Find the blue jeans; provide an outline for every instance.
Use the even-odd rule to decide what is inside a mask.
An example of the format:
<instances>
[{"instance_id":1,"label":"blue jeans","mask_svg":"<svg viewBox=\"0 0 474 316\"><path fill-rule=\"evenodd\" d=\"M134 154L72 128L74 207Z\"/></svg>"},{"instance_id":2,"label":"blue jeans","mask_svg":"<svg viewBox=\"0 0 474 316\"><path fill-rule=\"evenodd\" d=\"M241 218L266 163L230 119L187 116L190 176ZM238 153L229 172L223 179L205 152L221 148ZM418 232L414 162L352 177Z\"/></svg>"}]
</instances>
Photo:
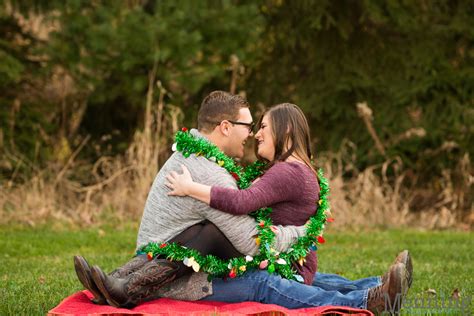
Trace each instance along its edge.
<instances>
[{"instance_id":1,"label":"blue jeans","mask_svg":"<svg viewBox=\"0 0 474 316\"><path fill-rule=\"evenodd\" d=\"M321 273L317 272L315 276L312 285L328 291L337 291L344 294L356 290L362 290L371 288L377 286L381 284L381 276L369 277L356 280L350 280L341 276L336 274L331 274Z\"/></svg>"},{"instance_id":2,"label":"blue jeans","mask_svg":"<svg viewBox=\"0 0 474 316\"><path fill-rule=\"evenodd\" d=\"M276 304L291 309L322 306L332 305L353 307L356 308L366 308L367 302L368 289L380 284L380 277L373 277L352 281L337 275L329 274L317 273L313 285L306 285L295 281L284 279L275 274L269 274L267 271L259 270L245 273L243 276L233 279L221 280L223 279L213 279L213 294L202 300L207 300L236 303L237 302L252 301L270 304Z\"/></svg>"}]
</instances>

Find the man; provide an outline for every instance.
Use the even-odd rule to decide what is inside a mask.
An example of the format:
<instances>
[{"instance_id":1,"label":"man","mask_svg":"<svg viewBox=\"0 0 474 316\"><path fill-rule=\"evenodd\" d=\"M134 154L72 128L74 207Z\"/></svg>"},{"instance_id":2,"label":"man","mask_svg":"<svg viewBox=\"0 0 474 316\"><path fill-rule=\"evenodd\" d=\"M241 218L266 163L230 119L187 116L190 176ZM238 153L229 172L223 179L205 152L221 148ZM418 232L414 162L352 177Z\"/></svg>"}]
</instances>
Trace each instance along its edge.
<instances>
[{"instance_id":1,"label":"man","mask_svg":"<svg viewBox=\"0 0 474 316\"><path fill-rule=\"evenodd\" d=\"M391 294L405 291L406 287L402 283L406 276L405 267L408 263L409 256L397 259L400 263L394 264L388 274L384 285L371 292L367 289L381 284L377 278L367 279L363 289L356 286L361 286L338 278L340 291L324 289L324 281L309 294L306 288L313 288L260 271L248 273L242 277L225 283L220 280L207 281L207 274L197 273L183 277L173 282L177 269L176 263L161 259L148 260L143 256L138 256L123 267L118 269L107 276L97 267L92 268L92 280L88 264L82 257L75 257L75 265L79 280L95 295L97 303L104 303L104 296L111 305L118 306L132 306L140 302L159 297L166 297L188 300L207 299L225 301L254 300L282 305L291 308L327 305L342 305L366 308L368 303L367 296L372 296L372 305L381 303L381 292ZM186 242L190 236L186 236L186 229L205 220L209 220L219 228L240 253L254 255L257 251L257 246L252 236L257 233L255 220L247 216L235 216L215 210L200 202L188 197L179 198L167 196L166 176L170 171L179 169L183 163L191 172L196 181L209 185L237 188L235 181L226 170L204 157L191 156L187 158L177 151L168 160L157 175L148 196L137 240L138 248L152 241L171 241ZM217 90L204 99L198 115L198 129L190 132L196 137L203 137L215 145L230 157L241 158L244 154L245 141L252 135L252 120L247 101L241 97ZM276 245L277 251L285 251L294 240L305 233L304 227L278 227ZM326 278L337 279L337 276L320 275L316 277L317 282L322 282ZM306 298L295 303L290 303L302 295ZM344 281L348 284L346 293L344 293ZM282 296L275 295L283 290L286 294Z\"/></svg>"}]
</instances>

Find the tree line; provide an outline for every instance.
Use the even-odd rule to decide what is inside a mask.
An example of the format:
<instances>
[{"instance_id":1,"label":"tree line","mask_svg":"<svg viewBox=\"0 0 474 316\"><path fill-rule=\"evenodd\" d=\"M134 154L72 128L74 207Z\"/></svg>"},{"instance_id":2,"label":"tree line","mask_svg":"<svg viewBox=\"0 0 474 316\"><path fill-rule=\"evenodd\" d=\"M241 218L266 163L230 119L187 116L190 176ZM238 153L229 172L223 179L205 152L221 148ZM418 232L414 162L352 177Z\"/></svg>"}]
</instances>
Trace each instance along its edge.
<instances>
[{"instance_id":1,"label":"tree line","mask_svg":"<svg viewBox=\"0 0 474 316\"><path fill-rule=\"evenodd\" d=\"M83 159L92 161L105 154L111 155L122 154L132 140L135 131L142 128L150 76L156 78L165 105L162 120L177 118L181 125L193 126L200 101L209 91L220 89L245 93L256 113L261 107L283 102L293 102L302 108L310 121L316 153L336 152L349 143L359 170L395 159L402 162L408 187L429 189L440 187L445 170L452 170L451 178L458 189L472 196L471 180L466 180L466 173L473 174L470 162L474 149L474 28L474 3L470 1L395 1L357 0L287 1L279 0L241 1L233 0L176 1L138 0L112 1L11 1L0 4L0 154L0 179L10 179L15 172L30 173L51 163L64 163L85 137L92 139L80 154ZM472 210L472 199L465 209Z\"/></svg>"}]
</instances>

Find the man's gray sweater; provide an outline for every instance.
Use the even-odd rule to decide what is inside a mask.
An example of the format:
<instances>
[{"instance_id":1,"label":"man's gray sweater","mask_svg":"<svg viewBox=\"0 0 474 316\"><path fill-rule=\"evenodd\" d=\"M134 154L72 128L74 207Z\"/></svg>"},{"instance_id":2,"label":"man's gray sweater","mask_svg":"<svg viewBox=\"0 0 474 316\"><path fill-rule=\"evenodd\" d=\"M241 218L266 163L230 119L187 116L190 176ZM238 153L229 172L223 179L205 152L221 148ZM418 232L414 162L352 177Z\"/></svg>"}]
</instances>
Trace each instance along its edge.
<instances>
[{"instance_id":1,"label":"man's gray sweater","mask_svg":"<svg viewBox=\"0 0 474 316\"><path fill-rule=\"evenodd\" d=\"M204 220L208 220L214 223L243 255L254 255L258 252L258 248L253 237L257 232L255 220L247 215L239 216L228 214L212 208L207 204L189 197L168 196L167 194L170 190L165 184L167 175L172 171L181 172L181 164L185 165L189 170L194 181L211 186L217 186L238 189L235 180L225 169L204 157L192 155L186 159L180 152L175 152L167 161L156 176L148 195L137 239L137 248L152 242L161 242L169 240L183 231L187 228ZM186 276L172 283L160 291L160 296L186 300L198 300L212 293L212 287L204 273L195 273L190 276ZM304 227L286 226L277 226L276 241L275 248L279 251L285 251L299 237L304 235L305 231ZM190 130L194 136L203 137L196 129Z\"/></svg>"}]
</instances>

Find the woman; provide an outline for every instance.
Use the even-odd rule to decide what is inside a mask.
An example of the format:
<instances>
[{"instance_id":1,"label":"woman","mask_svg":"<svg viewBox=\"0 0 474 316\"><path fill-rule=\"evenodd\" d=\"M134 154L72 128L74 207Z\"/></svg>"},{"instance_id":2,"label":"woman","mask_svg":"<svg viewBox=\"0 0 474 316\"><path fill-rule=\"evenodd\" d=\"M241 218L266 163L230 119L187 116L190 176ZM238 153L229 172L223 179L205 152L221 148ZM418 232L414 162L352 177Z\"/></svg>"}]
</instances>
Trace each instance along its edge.
<instances>
[{"instance_id":1,"label":"woman","mask_svg":"<svg viewBox=\"0 0 474 316\"><path fill-rule=\"evenodd\" d=\"M311 164L311 156L309 126L303 113L298 106L288 103L284 103L272 107L264 113L258 124L259 129L255 136L257 157L268 162L266 171L249 189L239 190L216 187L212 187L192 181L189 171L183 166L183 174L171 173L167 176L168 185L172 190L169 195L183 196L187 195L202 201L217 209L236 215L244 215L263 207L272 207L271 219L275 225L304 225L316 211L319 198L319 187L316 172ZM316 252L310 251L303 265L293 264L303 278L305 284L311 284L317 269Z\"/></svg>"}]
</instances>

